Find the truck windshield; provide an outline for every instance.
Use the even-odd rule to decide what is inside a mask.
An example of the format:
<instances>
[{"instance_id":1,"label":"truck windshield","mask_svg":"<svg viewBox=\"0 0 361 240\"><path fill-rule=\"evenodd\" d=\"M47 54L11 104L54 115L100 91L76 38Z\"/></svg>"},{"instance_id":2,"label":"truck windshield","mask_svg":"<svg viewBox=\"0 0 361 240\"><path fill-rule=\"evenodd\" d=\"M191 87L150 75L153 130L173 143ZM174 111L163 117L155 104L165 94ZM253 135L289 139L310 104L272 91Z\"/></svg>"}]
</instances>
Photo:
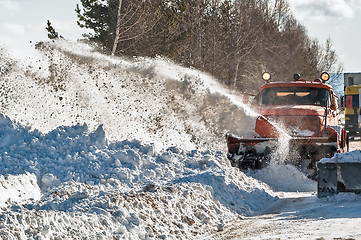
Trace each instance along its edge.
<instances>
[{"instance_id":1,"label":"truck windshield","mask_svg":"<svg viewBox=\"0 0 361 240\"><path fill-rule=\"evenodd\" d=\"M330 94L329 90L323 88L301 87L272 87L268 88L265 88L261 93L260 101L260 105L316 105L323 106L330 105Z\"/></svg>"}]
</instances>

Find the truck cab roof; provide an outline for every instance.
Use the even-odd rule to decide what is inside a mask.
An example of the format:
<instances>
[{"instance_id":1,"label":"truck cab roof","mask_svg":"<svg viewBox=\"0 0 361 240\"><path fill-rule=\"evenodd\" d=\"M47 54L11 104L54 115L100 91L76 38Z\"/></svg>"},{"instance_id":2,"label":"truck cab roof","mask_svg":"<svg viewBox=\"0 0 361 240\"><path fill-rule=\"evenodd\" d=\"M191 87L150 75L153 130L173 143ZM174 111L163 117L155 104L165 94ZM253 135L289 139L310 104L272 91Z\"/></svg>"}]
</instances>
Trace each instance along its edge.
<instances>
[{"instance_id":1,"label":"truck cab roof","mask_svg":"<svg viewBox=\"0 0 361 240\"><path fill-rule=\"evenodd\" d=\"M329 90L333 90L332 86L326 83L312 81L295 81L291 82L273 82L267 83L262 86L260 91L261 91L266 88L275 87L303 87L320 88L324 88Z\"/></svg>"}]
</instances>

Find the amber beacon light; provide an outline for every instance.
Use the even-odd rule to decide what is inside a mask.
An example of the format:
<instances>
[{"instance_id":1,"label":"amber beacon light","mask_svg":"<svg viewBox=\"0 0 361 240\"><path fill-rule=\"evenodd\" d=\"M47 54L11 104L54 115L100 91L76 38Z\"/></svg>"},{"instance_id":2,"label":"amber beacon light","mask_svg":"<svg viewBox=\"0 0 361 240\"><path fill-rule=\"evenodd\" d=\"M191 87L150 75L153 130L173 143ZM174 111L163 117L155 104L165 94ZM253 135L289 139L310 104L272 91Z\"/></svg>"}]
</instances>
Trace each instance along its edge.
<instances>
[{"instance_id":1,"label":"amber beacon light","mask_svg":"<svg viewBox=\"0 0 361 240\"><path fill-rule=\"evenodd\" d=\"M264 72L262 75L263 80L268 82L268 80L269 82L271 78L271 74L267 72Z\"/></svg>"},{"instance_id":2,"label":"amber beacon light","mask_svg":"<svg viewBox=\"0 0 361 240\"><path fill-rule=\"evenodd\" d=\"M324 82L328 81L330 77L330 76L327 72L323 72L321 75L321 80Z\"/></svg>"}]
</instances>

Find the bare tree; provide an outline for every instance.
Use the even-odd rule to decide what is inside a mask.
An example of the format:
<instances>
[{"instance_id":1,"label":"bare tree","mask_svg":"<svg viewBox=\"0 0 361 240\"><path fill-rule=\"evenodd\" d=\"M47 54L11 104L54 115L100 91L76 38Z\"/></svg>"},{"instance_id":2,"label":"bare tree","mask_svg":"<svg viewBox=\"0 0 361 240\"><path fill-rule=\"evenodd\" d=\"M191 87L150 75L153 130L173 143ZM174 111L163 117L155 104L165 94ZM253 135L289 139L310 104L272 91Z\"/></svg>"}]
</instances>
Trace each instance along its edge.
<instances>
[{"instance_id":1,"label":"bare tree","mask_svg":"<svg viewBox=\"0 0 361 240\"><path fill-rule=\"evenodd\" d=\"M119 41L120 35L121 18L121 12L122 4L122 0L119 0L117 15L117 21L115 33L115 37L113 46L111 54L114 55L115 55L116 49Z\"/></svg>"},{"instance_id":2,"label":"bare tree","mask_svg":"<svg viewBox=\"0 0 361 240\"><path fill-rule=\"evenodd\" d=\"M115 55L117 51L118 44L122 42L128 42L125 47L128 47L132 45L131 41L141 39L141 37L151 31L155 25L158 20L158 12L151 7L151 2L141 1L129 1L124 4L123 0L118 0L117 16L113 47L111 54Z\"/></svg>"},{"instance_id":3,"label":"bare tree","mask_svg":"<svg viewBox=\"0 0 361 240\"><path fill-rule=\"evenodd\" d=\"M338 62L338 58L336 52L332 49L333 47L331 40L332 39L327 39L325 44L319 48L318 55L317 54L318 60L317 65L319 70L324 71L326 71L338 73L342 72L342 66L341 64L337 64Z\"/></svg>"}]
</instances>

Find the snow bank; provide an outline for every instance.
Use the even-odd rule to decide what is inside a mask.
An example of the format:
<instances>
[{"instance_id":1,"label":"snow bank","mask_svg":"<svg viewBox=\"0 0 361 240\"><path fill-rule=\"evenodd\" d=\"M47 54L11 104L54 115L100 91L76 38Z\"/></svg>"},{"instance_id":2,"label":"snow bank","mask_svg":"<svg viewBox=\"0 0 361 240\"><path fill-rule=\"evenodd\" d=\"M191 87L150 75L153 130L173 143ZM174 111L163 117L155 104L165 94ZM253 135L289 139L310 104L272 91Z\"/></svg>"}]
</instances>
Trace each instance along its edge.
<instances>
[{"instance_id":1,"label":"snow bank","mask_svg":"<svg viewBox=\"0 0 361 240\"><path fill-rule=\"evenodd\" d=\"M30 201L36 201L40 200L41 194L40 189L37 184L37 180L35 175L27 173L28 174L17 175L15 176L11 175L5 178L3 175L0 175L0 193L1 191L0 200L0 207L4 207L8 204L21 203L25 203L29 200Z\"/></svg>"},{"instance_id":2,"label":"snow bank","mask_svg":"<svg viewBox=\"0 0 361 240\"><path fill-rule=\"evenodd\" d=\"M269 166L263 169L256 171L251 171L246 174L269 185L274 191L297 192L313 192L317 191L317 186L314 181L308 178L304 173L300 171L300 169L293 165L274 162L272 162Z\"/></svg>"},{"instance_id":3,"label":"snow bank","mask_svg":"<svg viewBox=\"0 0 361 240\"><path fill-rule=\"evenodd\" d=\"M331 158L324 158L319 161L319 163L361 163L361 151L359 150L355 150L350 152L344 153L337 153Z\"/></svg>"},{"instance_id":4,"label":"snow bank","mask_svg":"<svg viewBox=\"0 0 361 240\"><path fill-rule=\"evenodd\" d=\"M45 134L30 129L12 121L4 115L0 115L0 125L1 139L0 174L5 175L15 183L6 185L6 181L0 179L4 186L12 187L9 195L5 193L0 214L0 218L4 220L0 228L0 236L7 238L57 238L82 237L142 239L153 238L190 238L212 230L216 231L222 229L223 225L241 216L253 215L265 210L276 199L269 187L225 164L224 154L219 151L203 151L197 150L187 151L174 147L156 153L152 144L143 144L138 140L111 141L107 139L102 124L94 131L89 130L87 125L61 126Z\"/></svg>"}]
</instances>

